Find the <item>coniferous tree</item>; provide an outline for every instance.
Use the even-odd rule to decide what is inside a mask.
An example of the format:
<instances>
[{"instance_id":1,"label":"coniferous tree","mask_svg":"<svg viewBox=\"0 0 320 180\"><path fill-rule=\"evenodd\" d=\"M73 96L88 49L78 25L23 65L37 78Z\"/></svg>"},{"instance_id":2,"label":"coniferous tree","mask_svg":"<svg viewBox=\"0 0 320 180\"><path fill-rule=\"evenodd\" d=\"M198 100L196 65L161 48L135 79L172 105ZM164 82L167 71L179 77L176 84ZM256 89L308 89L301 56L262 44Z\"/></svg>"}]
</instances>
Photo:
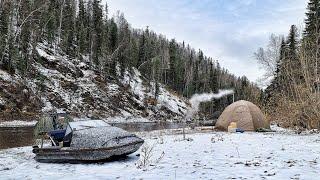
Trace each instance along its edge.
<instances>
[{"instance_id":1,"label":"coniferous tree","mask_svg":"<svg viewBox=\"0 0 320 180\"><path fill-rule=\"evenodd\" d=\"M287 55L287 45L283 37L282 40L280 48L280 53L279 58L276 63L276 69L274 75L274 79L271 84L271 85L276 92L280 93L282 89L280 88L283 86L284 80L283 82L285 73L284 70L284 62Z\"/></svg>"},{"instance_id":2,"label":"coniferous tree","mask_svg":"<svg viewBox=\"0 0 320 180\"><path fill-rule=\"evenodd\" d=\"M139 44L139 55L137 67L138 67L143 64L146 60L146 48L145 50L146 44L146 38L145 33L144 31L140 37Z\"/></svg>"},{"instance_id":3,"label":"coniferous tree","mask_svg":"<svg viewBox=\"0 0 320 180\"><path fill-rule=\"evenodd\" d=\"M103 28L102 37L103 35L103 40L102 49L103 59L107 60L109 53L110 55L109 42L109 29L108 14L109 10L108 9L108 5L106 1L105 8L105 9L102 28ZM104 65L107 65L107 63L108 62L104 61Z\"/></svg>"},{"instance_id":4,"label":"coniferous tree","mask_svg":"<svg viewBox=\"0 0 320 180\"><path fill-rule=\"evenodd\" d=\"M193 93L199 93L199 61L197 58L195 61L194 69L193 84Z\"/></svg>"},{"instance_id":5,"label":"coniferous tree","mask_svg":"<svg viewBox=\"0 0 320 180\"><path fill-rule=\"evenodd\" d=\"M30 60L30 51L31 41L30 43L32 27L31 26L31 20L27 20L23 25L22 23L21 29L20 40L21 56L22 56L18 63L18 67L21 72L24 74L28 67L28 63ZM31 11L31 4L30 0L26 0L22 2L20 12L19 12L22 19L26 19Z\"/></svg>"},{"instance_id":6,"label":"coniferous tree","mask_svg":"<svg viewBox=\"0 0 320 180\"><path fill-rule=\"evenodd\" d=\"M218 93L219 88L218 85L218 70L213 68L215 67L214 66L212 62L211 67L211 71L210 69L211 73L210 72L211 82L210 80L211 84L210 84L212 92L217 93Z\"/></svg>"},{"instance_id":7,"label":"coniferous tree","mask_svg":"<svg viewBox=\"0 0 320 180\"><path fill-rule=\"evenodd\" d=\"M118 29L117 25L114 20L113 17L110 22L110 29L108 37L109 37L109 49L110 49L112 53L116 50L118 41Z\"/></svg>"},{"instance_id":8,"label":"coniferous tree","mask_svg":"<svg viewBox=\"0 0 320 180\"><path fill-rule=\"evenodd\" d=\"M66 52L69 55L73 57L75 56L75 48L74 39L75 35L74 33L75 27L74 29L75 23L75 3L76 2L67 0L66 2L65 0L65 5L63 8L63 17L62 32L63 44L63 48Z\"/></svg>"},{"instance_id":9,"label":"coniferous tree","mask_svg":"<svg viewBox=\"0 0 320 180\"><path fill-rule=\"evenodd\" d=\"M131 37L130 44L131 49L129 57L131 58L130 61L130 67L138 67L139 53L138 41L135 39ZM160 66L159 68L161 68Z\"/></svg>"},{"instance_id":10,"label":"coniferous tree","mask_svg":"<svg viewBox=\"0 0 320 180\"><path fill-rule=\"evenodd\" d=\"M297 53L298 53L298 31L295 25L292 25L289 33L288 40L287 45L288 43L288 54L289 64L291 75L294 82L295 83L301 83L301 72L299 69L301 66Z\"/></svg>"},{"instance_id":11,"label":"coniferous tree","mask_svg":"<svg viewBox=\"0 0 320 180\"><path fill-rule=\"evenodd\" d=\"M58 20L56 14L57 16L57 10L59 6L59 4L58 0L50 0L48 5L47 18L47 22L45 27L46 31L46 38L49 44L52 45L55 43L56 31L58 27Z\"/></svg>"},{"instance_id":12,"label":"coniferous tree","mask_svg":"<svg viewBox=\"0 0 320 180\"><path fill-rule=\"evenodd\" d=\"M100 64L100 60L99 60L102 56L103 35L103 16L101 4L100 0L94 0L93 3L93 20L92 18L93 23L92 26L93 24L92 30L93 28L93 50L92 54L93 62L96 66L99 66Z\"/></svg>"},{"instance_id":13,"label":"coniferous tree","mask_svg":"<svg viewBox=\"0 0 320 180\"><path fill-rule=\"evenodd\" d=\"M111 57L110 62L106 62L111 65L109 67L110 73L111 75L116 76L116 66L117 64L116 59L112 58L114 57L112 56L117 48L118 38L118 28L116 22L115 24L113 17L110 22L110 30L108 34L108 38L109 48L108 48L111 52Z\"/></svg>"},{"instance_id":14,"label":"coniferous tree","mask_svg":"<svg viewBox=\"0 0 320 180\"><path fill-rule=\"evenodd\" d=\"M205 74L206 66L203 66L205 62L204 63L205 59L203 52L199 49L198 56L199 63L198 65L199 71L197 81L196 83L198 88L197 89L198 91L196 92L200 93L204 92L204 86L205 86L203 82L205 79ZM204 71L201 71L202 70Z\"/></svg>"},{"instance_id":15,"label":"coniferous tree","mask_svg":"<svg viewBox=\"0 0 320 180\"><path fill-rule=\"evenodd\" d=\"M297 55L297 51L298 47L297 48L298 40L298 32L297 32L298 30L296 26L294 25L292 25L290 29L289 35L288 38L288 45L290 52L288 52L292 55L290 56L294 56L295 59Z\"/></svg>"},{"instance_id":16,"label":"coniferous tree","mask_svg":"<svg viewBox=\"0 0 320 180\"><path fill-rule=\"evenodd\" d=\"M176 72L175 68L176 66L177 56L176 43L174 39L173 38L170 42L169 49L169 56L170 54L169 63L169 67L168 82L173 86L171 87L176 88L177 83L176 78Z\"/></svg>"},{"instance_id":17,"label":"coniferous tree","mask_svg":"<svg viewBox=\"0 0 320 180\"><path fill-rule=\"evenodd\" d=\"M88 26L86 10L84 3L84 0L79 0L79 12L77 18L76 27L77 25L77 40L78 50L79 54L83 54L87 53L88 48L87 31L87 24Z\"/></svg>"},{"instance_id":18,"label":"coniferous tree","mask_svg":"<svg viewBox=\"0 0 320 180\"><path fill-rule=\"evenodd\" d=\"M305 37L313 38L317 37L316 36L320 31L320 1L318 0L309 0L307 10L305 24L306 24L304 33Z\"/></svg>"},{"instance_id":19,"label":"coniferous tree","mask_svg":"<svg viewBox=\"0 0 320 180\"><path fill-rule=\"evenodd\" d=\"M5 1L1 2L0 21L0 65L3 69L10 70L12 67L12 63L9 58L9 26L10 22L9 21L10 17L11 7L12 6L11 1Z\"/></svg>"}]
</instances>

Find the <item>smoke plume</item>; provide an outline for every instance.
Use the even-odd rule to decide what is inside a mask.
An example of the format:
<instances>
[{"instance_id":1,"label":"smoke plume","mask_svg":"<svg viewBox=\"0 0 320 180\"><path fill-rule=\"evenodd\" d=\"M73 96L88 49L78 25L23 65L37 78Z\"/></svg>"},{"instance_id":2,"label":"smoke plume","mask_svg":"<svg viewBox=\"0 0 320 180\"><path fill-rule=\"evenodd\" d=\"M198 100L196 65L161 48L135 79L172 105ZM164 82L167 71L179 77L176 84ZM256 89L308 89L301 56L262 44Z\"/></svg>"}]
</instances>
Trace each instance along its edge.
<instances>
[{"instance_id":1,"label":"smoke plume","mask_svg":"<svg viewBox=\"0 0 320 180\"><path fill-rule=\"evenodd\" d=\"M199 107L200 103L204 102L208 102L212 100L213 99L219 99L225 96L229 95L234 94L234 90L219 90L219 93L215 94L214 93L210 93L196 94L191 97L189 101L191 105L187 113L186 118L188 120L192 119L195 114L198 113L199 109Z\"/></svg>"}]
</instances>

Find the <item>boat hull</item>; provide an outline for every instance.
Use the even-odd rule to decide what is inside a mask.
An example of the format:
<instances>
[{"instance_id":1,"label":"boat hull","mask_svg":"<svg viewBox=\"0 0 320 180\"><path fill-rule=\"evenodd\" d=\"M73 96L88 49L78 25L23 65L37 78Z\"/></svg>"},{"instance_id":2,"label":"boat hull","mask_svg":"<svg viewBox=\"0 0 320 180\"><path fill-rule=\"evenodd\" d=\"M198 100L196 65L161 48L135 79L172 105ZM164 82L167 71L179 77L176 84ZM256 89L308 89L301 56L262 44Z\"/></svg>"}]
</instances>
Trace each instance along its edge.
<instances>
[{"instance_id":1,"label":"boat hull","mask_svg":"<svg viewBox=\"0 0 320 180\"><path fill-rule=\"evenodd\" d=\"M117 157L124 156L128 155L137 151L145 141L141 140L124 145L112 147L93 149L86 149L64 148L34 148L33 151L36 155L35 158L38 162L53 163L72 163L89 162L87 163L94 162L98 162L111 160Z\"/></svg>"}]
</instances>

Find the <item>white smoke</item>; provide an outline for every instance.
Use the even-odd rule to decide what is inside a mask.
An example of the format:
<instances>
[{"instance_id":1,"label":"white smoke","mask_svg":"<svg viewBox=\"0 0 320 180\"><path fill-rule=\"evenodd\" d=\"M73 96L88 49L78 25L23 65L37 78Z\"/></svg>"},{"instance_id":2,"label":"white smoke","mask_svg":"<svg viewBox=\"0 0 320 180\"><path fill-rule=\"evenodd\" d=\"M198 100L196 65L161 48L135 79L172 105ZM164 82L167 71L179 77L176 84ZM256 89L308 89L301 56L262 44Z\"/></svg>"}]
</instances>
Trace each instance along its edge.
<instances>
[{"instance_id":1,"label":"white smoke","mask_svg":"<svg viewBox=\"0 0 320 180\"><path fill-rule=\"evenodd\" d=\"M208 102L212 100L213 99L219 99L225 96L229 95L234 94L234 90L219 90L218 94L210 93L196 94L191 97L189 101L191 105L191 106L188 111L186 115L186 119L188 120L192 118L197 112L198 114L199 108L200 103L204 102Z\"/></svg>"}]
</instances>

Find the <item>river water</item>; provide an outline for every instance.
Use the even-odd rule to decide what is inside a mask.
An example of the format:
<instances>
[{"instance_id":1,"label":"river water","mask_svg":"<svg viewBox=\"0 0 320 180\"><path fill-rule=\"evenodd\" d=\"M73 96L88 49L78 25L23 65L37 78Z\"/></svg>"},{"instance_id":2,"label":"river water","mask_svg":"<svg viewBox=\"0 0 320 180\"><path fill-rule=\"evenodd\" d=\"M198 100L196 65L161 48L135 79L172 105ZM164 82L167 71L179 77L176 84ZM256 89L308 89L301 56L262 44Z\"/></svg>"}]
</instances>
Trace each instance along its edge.
<instances>
[{"instance_id":1,"label":"river water","mask_svg":"<svg viewBox=\"0 0 320 180\"><path fill-rule=\"evenodd\" d=\"M34 127L0 127L0 149L14 148L15 147L29 146L34 144ZM162 123L111 123L112 126L118 127L130 132L138 132L149 131L167 129L174 129L181 128L183 127L183 123L182 123L160 122Z\"/></svg>"},{"instance_id":2,"label":"river water","mask_svg":"<svg viewBox=\"0 0 320 180\"><path fill-rule=\"evenodd\" d=\"M25 146L32 145L34 141L33 138L33 131L34 127L19 127L15 128L11 127L1 127L0 130L0 149L5 149L9 148Z\"/></svg>"}]
</instances>

